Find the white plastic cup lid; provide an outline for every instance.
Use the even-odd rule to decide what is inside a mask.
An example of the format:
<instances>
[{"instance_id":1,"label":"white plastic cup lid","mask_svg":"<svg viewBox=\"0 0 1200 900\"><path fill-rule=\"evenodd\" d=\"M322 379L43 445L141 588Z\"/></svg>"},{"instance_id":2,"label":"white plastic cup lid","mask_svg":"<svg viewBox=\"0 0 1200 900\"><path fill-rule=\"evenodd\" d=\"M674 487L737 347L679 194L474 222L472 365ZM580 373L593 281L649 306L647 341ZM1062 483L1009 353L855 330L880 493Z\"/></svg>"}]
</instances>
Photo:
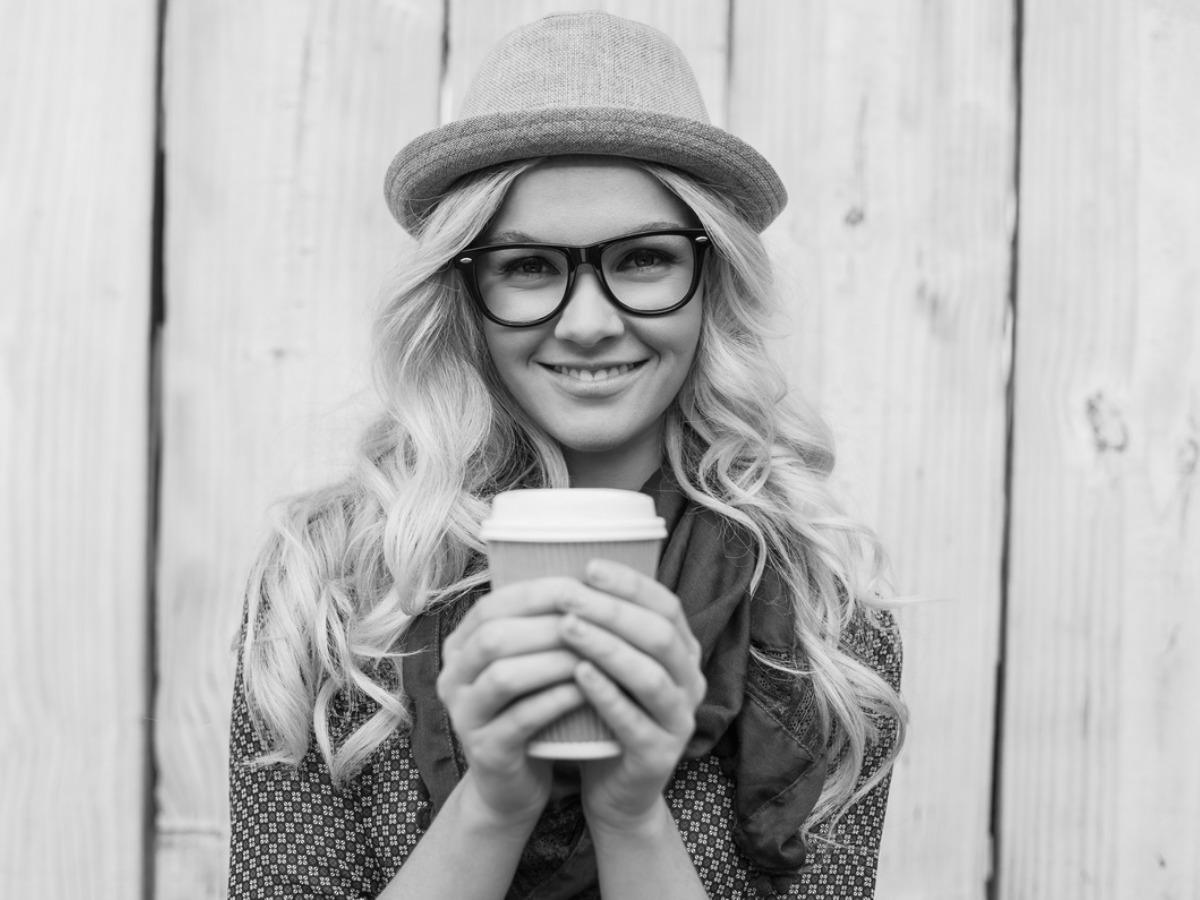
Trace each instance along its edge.
<instances>
[{"instance_id":1,"label":"white plastic cup lid","mask_svg":"<svg viewBox=\"0 0 1200 900\"><path fill-rule=\"evenodd\" d=\"M657 516L652 498L640 492L605 488L577 488L573 489L528 489L503 492L493 498L491 514L482 524L480 535L483 541L542 542L563 542L641 540L666 538L665 520Z\"/></svg>"}]
</instances>

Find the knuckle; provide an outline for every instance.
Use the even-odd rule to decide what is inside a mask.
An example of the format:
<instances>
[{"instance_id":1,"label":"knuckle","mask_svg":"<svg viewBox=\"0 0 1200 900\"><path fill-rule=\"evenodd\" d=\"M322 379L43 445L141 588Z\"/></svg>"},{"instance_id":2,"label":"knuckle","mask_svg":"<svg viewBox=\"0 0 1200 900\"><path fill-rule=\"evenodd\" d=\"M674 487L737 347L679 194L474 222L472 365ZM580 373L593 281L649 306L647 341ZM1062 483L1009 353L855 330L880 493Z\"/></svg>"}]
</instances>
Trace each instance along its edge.
<instances>
[{"instance_id":1,"label":"knuckle","mask_svg":"<svg viewBox=\"0 0 1200 900\"><path fill-rule=\"evenodd\" d=\"M689 736L695 731L696 725L696 721L694 713L689 710L683 713L680 717L680 733Z\"/></svg>"},{"instance_id":2,"label":"knuckle","mask_svg":"<svg viewBox=\"0 0 1200 900\"><path fill-rule=\"evenodd\" d=\"M488 737L484 737L473 731L469 731L461 737L464 754L476 764L494 764L493 755L494 757L493 741Z\"/></svg>"},{"instance_id":3,"label":"knuckle","mask_svg":"<svg viewBox=\"0 0 1200 900\"><path fill-rule=\"evenodd\" d=\"M661 624L657 623L652 627L648 629L645 635L645 647L649 654L655 658L660 660L666 657L675 646L676 638L675 631L665 621Z\"/></svg>"},{"instance_id":4,"label":"knuckle","mask_svg":"<svg viewBox=\"0 0 1200 900\"><path fill-rule=\"evenodd\" d=\"M523 702L515 704L513 708L513 721L522 728L527 728L539 722L542 707L553 702L555 695L555 690L553 688L528 698Z\"/></svg>"},{"instance_id":5,"label":"knuckle","mask_svg":"<svg viewBox=\"0 0 1200 900\"><path fill-rule=\"evenodd\" d=\"M662 599L662 606L665 613L672 616L677 615L682 615L683 609L682 604L678 596L673 592L658 582L654 582L657 592Z\"/></svg>"},{"instance_id":6,"label":"knuckle","mask_svg":"<svg viewBox=\"0 0 1200 900\"><path fill-rule=\"evenodd\" d=\"M608 670L619 669L622 653L622 647L614 641L601 634L593 632L581 652L586 656L591 658L598 665L601 670Z\"/></svg>"},{"instance_id":7,"label":"knuckle","mask_svg":"<svg viewBox=\"0 0 1200 900\"><path fill-rule=\"evenodd\" d=\"M502 655L505 644L505 639L502 628L495 621L489 621L480 626L476 631L474 638L475 649L484 659L492 660Z\"/></svg>"},{"instance_id":8,"label":"knuckle","mask_svg":"<svg viewBox=\"0 0 1200 900\"><path fill-rule=\"evenodd\" d=\"M679 688L666 670L659 668L650 679L649 690L657 697L668 697L673 693L677 693Z\"/></svg>"},{"instance_id":9,"label":"knuckle","mask_svg":"<svg viewBox=\"0 0 1200 900\"><path fill-rule=\"evenodd\" d=\"M488 691L501 696L507 696L515 692L517 688L516 674L507 666L500 664L494 664L485 669L479 680Z\"/></svg>"}]
</instances>

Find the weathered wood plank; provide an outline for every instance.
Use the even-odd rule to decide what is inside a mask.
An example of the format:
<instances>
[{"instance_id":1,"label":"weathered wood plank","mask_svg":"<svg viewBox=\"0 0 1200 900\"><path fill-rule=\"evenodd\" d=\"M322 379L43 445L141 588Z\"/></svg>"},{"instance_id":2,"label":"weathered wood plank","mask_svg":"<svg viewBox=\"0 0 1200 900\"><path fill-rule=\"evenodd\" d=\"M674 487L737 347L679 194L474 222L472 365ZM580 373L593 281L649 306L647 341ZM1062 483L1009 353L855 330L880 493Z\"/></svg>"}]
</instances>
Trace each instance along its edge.
<instances>
[{"instance_id":1,"label":"weathered wood plank","mask_svg":"<svg viewBox=\"0 0 1200 900\"><path fill-rule=\"evenodd\" d=\"M101 5L84 1L47 4L6 4L0 34L0 192L5 208L0 224L0 591L7 621L0 629L0 701L4 722L0 754L0 897L138 898L143 885L144 811L149 780L147 728L147 419L157 3L123 0Z\"/></svg>"},{"instance_id":2,"label":"weathered wood plank","mask_svg":"<svg viewBox=\"0 0 1200 900\"><path fill-rule=\"evenodd\" d=\"M791 195L789 206L768 237L784 261L781 281L789 318L776 350L794 385L824 411L840 444L839 477L863 518L877 528L891 555L900 591L949 602L917 606L900 614L905 642L904 690L914 715L910 742L897 767L883 842L878 896L927 900L982 896L989 869L989 828L995 675L1000 607L1009 343L1008 291L1014 198L1015 117L1011 3L887 3L780 0L735 4L731 127L762 150L779 168Z\"/></svg>"},{"instance_id":3,"label":"weathered wood plank","mask_svg":"<svg viewBox=\"0 0 1200 900\"><path fill-rule=\"evenodd\" d=\"M1200 422L1200 113L1194 89L1200 77L1200 17L1194 3L1141 0L1070 0L1026 5L1023 62L1022 174L1012 542L1000 833L1000 897L1025 899L1064 898L1194 897L1200 893L1196 838L1200 831L1200 779L1193 760L1200 735L1200 663L1192 645L1200 625L1200 523L1195 502Z\"/></svg>"},{"instance_id":4,"label":"weathered wood plank","mask_svg":"<svg viewBox=\"0 0 1200 900\"><path fill-rule=\"evenodd\" d=\"M194 898L223 896L227 846L226 751L235 636L243 579L263 530L264 510L282 495L327 481L350 456L370 393L367 350L371 312L401 236L382 202L382 178L392 155L403 142L436 122L443 29L441 4L317 0L256 3L173 1L169 6L166 58L167 261L168 305L165 340L165 425L158 608L160 672L156 732L160 771L157 830L158 897Z\"/></svg>"}]
</instances>

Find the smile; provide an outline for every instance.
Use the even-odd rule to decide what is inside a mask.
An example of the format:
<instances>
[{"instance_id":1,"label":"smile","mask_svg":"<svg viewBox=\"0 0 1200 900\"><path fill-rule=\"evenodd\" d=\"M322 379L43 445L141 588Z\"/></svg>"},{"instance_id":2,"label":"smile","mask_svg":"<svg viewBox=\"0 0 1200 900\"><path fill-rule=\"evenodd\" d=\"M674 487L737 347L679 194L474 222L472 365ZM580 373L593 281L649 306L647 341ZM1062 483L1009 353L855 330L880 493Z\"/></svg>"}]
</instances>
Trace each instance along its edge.
<instances>
[{"instance_id":1,"label":"smile","mask_svg":"<svg viewBox=\"0 0 1200 900\"><path fill-rule=\"evenodd\" d=\"M594 368L588 368L554 365L546 365L545 367L559 374L584 383L592 383L606 381L628 373L641 366L645 362L627 363L608 367Z\"/></svg>"}]
</instances>

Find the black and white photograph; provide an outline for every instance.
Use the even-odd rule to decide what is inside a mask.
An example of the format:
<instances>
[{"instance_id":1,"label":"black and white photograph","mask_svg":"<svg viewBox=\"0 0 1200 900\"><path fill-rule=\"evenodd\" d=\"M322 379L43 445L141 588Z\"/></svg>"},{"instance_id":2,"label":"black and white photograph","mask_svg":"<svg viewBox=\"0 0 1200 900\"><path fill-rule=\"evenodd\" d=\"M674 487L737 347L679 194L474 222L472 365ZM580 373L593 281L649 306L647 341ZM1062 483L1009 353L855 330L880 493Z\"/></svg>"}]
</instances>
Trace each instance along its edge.
<instances>
[{"instance_id":1,"label":"black and white photograph","mask_svg":"<svg viewBox=\"0 0 1200 900\"><path fill-rule=\"evenodd\" d=\"M7 625L0 627L0 897L64 900L308 900L1197 900L1200 896L1200 382L1200 1L1160 0L0 0L0 597Z\"/></svg>"}]
</instances>

